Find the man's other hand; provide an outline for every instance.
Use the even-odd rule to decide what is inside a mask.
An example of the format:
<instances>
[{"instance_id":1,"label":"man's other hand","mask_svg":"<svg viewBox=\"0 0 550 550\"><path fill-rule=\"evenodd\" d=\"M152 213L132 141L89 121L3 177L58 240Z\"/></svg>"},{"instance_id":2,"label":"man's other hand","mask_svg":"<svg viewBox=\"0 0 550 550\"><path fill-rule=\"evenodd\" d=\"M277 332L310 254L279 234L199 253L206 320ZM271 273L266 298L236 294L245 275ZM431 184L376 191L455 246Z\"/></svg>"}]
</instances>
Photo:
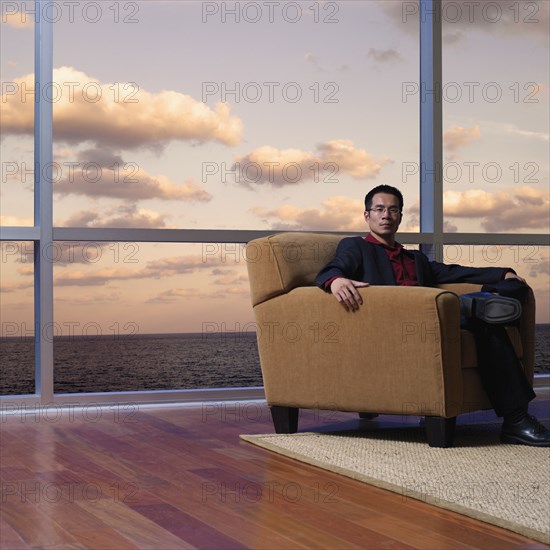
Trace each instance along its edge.
<instances>
[{"instance_id":1,"label":"man's other hand","mask_svg":"<svg viewBox=\"0 0 550 550\"><path fill-rule=\"evenodd\" d=\"M526 280L520 277L516 274L511 271L510 271L506 273L504 277L506 279L514 278L519 280L524 283L526 283Z\"/></svg>"},{"instance_id":2,"label":"man's other hand","mask_svg":"<svg viewBox=\"0 0 550 550\"><path fill-rule=\"evenodd\" d=\"M330 289L332 293L341 304L345 307L347 311L356 311L363 302L361 297L355 288L362 287L368 287L369 283L351 280L343 277L339 277L332 282Z\"/></svg>"}]
</instances>

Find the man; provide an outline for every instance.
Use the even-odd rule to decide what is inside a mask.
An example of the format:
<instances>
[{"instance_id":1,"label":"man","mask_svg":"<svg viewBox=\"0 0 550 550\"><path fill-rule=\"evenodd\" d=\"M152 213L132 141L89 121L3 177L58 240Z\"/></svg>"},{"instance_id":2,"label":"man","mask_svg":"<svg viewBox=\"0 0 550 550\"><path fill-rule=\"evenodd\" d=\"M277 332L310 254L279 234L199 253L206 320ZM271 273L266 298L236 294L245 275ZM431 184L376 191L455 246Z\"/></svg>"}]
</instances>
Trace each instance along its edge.
<instances>
[{"instance_id":1,"label":"man","mask_svg":"<svg viewBox=\"0 0 550 550\"><path fill-rule=\"evenodd\" d=\"M340 242L335 257L318 273L316 284L333 295L350 312L357 311L363 303L357 289L374 285L431 286L446 283L468 282L486 285L491 290L495 285L520 291L527 288L524 280L509 268L479 268L445 264L429 260L425 255L418 251L407 251L394 239L402 219L403 197L399 189L386 185L380 185L366 194L364 217L370 228L370 232L365 238L357 237L345 238ZM503 325L488 321L481 314L478 319L474 316L461 318L463 328L472 330L476 338L479 368L483 385L498 416L503 417L501 442L550 447L550 431L528 413L528 403L534 398L535 394L525 376ZM505 307L513 299L493 297Z\"/></svg>"}]
</instances>

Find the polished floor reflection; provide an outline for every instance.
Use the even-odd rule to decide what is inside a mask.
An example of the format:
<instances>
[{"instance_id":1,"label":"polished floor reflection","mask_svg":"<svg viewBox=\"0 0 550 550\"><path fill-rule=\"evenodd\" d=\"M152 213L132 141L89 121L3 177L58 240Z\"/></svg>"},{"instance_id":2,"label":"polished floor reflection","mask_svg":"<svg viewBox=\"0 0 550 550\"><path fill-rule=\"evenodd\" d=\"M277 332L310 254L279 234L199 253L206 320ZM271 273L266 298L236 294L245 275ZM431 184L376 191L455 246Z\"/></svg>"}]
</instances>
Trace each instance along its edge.
<instances>
[{"instance_id":1,"label":"polished floor reflection","mask_svg":"<svg viewBox=\"0 0 550 550\"><path fill-rule=\"evenodd\" d=\"M110 549L142 548L259 549L312 548L335 549L362 548L540 548L544 546L502 529L374 487L263 450L239 440L239 433L270 433L272 429L268 407L258 402L225 402L192 406L156 407L118 405L102 408L93 405L61 411L52 407L36 412L24 408L2 418L1 429L2 511L0 525L0 546L4 549L45 548L71 548ZM366 426L355 414L326 411L303 411L300 420L301 431L340 429ZM418 417L382 416L371 422L372 428L395 426L418 424ZM541 419L550 417L550 392L541 389L532 409ZM489 412L461 417L459 424L490 421L495 417Z\"/></svg>"}]
</instances>

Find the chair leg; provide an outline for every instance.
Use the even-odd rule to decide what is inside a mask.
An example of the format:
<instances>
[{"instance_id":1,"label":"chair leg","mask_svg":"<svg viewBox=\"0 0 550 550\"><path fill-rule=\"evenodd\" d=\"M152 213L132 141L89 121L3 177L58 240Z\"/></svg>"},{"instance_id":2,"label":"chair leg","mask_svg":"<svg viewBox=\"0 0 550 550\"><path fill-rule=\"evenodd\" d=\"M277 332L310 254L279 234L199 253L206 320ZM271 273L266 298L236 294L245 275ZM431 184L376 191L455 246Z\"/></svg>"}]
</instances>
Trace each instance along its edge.
<instances>
[{"instance_id":1,"label":"chair leg","mask_svg":"<svg viewBox=\"0 0 550 550\"><path fill-rule=\"evenodd\" d=\"M437 417L427 417L425 419L425 425L427 438L430 447L437 447L444 448L451 447L453 443L456 421L456 417L449 418Z\"/></svg>"},{"instance_id":2,"label":"chair leg","mask_svg":"<svg viewBox=\"0 0 550 550\"><path fill-rule=\"evenodd\" d=\"M277 433L285 434L286 433L296 433L298 429L298 416L299 410L298 408L281 406L271 406L270 408L275 431Z\"/></svg>"}]
</instances>

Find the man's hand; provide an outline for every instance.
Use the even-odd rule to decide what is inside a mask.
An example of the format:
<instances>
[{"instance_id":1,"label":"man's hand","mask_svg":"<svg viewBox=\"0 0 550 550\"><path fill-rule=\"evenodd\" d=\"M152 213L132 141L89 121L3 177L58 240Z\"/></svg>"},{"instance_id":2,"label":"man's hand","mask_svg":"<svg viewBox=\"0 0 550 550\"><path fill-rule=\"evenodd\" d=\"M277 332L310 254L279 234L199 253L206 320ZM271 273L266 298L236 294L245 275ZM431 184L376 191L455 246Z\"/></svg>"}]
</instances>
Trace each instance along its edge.
<instances>
[{"instance_id":1,"label":"man's hand","mask_svg":"<svg viewBox=\"0 0 550 550\"><path fill-rule=\"evenodd\" d=\"M516 274L510 271L505 274L504 278L507 279L513 278L517 279L526 284L526 280L520 277Z\"/></svg>"},{"instance_id":2,"label":"man's hand","mask_svg":"<svg viewBox=\"0 0 550 550\"><path fill-rule=\"evenodd\" d=\"M363 302L361 297L355 288L369 286L369 283L360 282L341 277L339 277L332 282L330 289L332 293L341 304L345 307L347 311L356 311Z\"/></svg>"}]
</instances>

